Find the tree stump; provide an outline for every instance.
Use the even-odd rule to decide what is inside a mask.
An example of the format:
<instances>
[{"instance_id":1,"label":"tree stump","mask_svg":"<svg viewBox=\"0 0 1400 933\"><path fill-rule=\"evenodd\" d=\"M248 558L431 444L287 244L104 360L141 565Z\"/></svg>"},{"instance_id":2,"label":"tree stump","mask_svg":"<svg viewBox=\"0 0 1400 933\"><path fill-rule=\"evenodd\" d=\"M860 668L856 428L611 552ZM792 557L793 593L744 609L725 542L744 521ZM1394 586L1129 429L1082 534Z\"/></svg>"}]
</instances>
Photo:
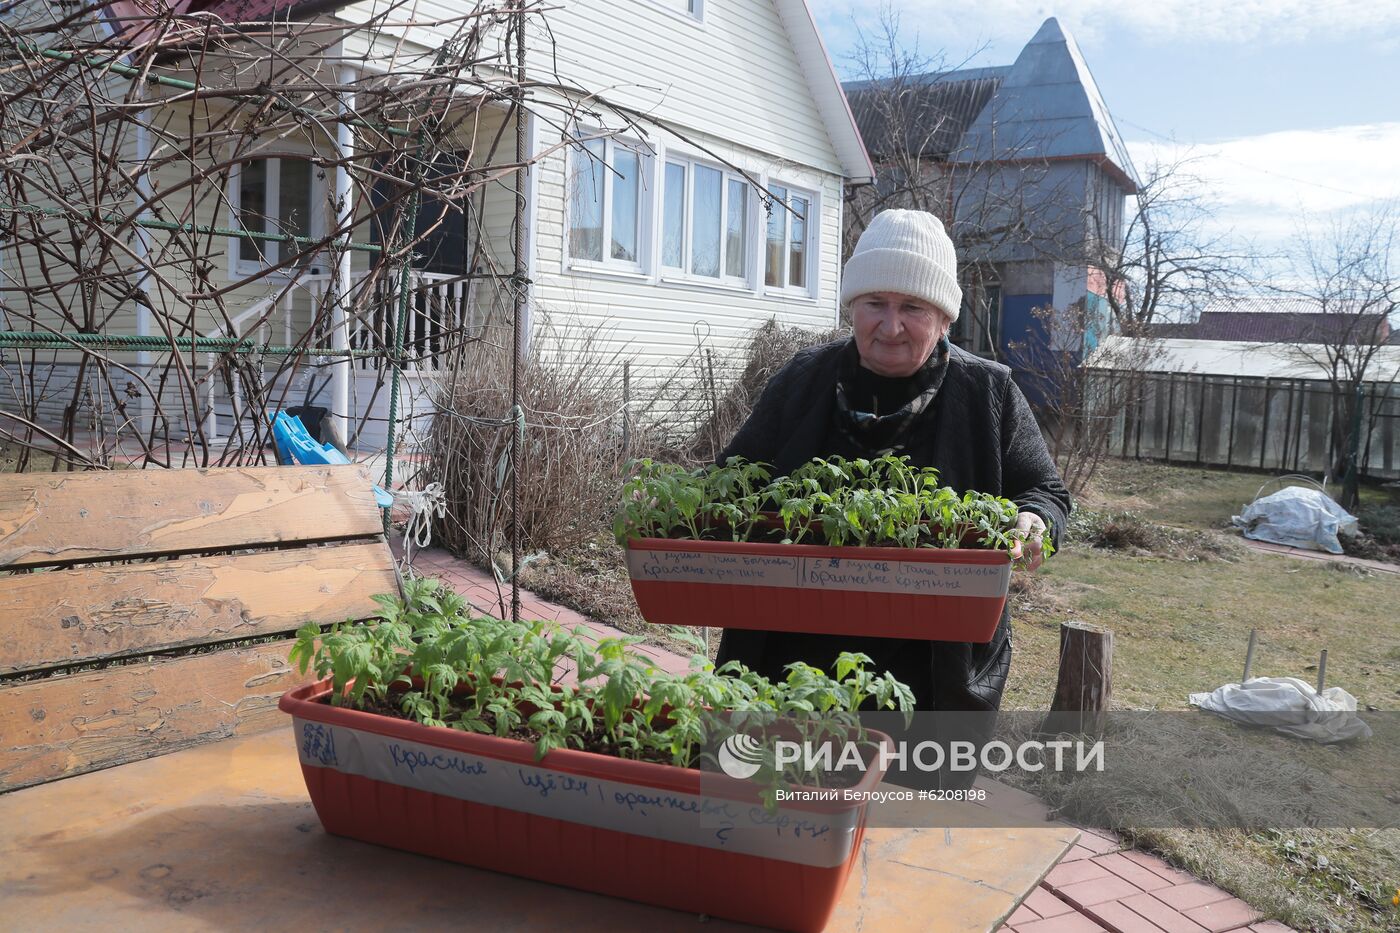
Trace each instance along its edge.
<instances>
[{"instance_id":1,"label":"tree stump","mask_svg":"<svg viewBox=\"0 0 1400 933\"><path fill-rule=\"evenodd\" d=\"M1101 734L1111 698L1113 635L1111 630L1091 623L1073 621L1062 623L1060 630L1060 653L1057 685L1050 712L1042 728L1043 732Z\"/></svg>"}]
</instances>

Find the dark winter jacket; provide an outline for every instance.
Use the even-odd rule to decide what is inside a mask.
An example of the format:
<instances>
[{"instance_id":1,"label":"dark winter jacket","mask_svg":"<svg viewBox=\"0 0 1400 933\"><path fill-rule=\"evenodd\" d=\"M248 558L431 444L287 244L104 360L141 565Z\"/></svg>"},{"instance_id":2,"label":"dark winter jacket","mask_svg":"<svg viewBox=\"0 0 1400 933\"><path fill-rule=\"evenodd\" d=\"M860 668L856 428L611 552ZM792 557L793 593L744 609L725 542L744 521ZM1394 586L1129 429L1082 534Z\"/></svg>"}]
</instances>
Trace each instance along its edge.
<instances>
[{"instance_id":1,"label":"dark winter jacket","mask_svg":"<svg viewBox=\"0 0 1400 933\"><path fill-rule=\"evenodd\" d=\"M1057 545L1072 504L1028 405L1006 367L951 346L944 361L937 351L916 379L936 388L931 400L899 429L896 453L909 455L914 465L937 467L942 483L962 492L969 489L1005 496L1044 519ZM873 658L875 672L889 671L912 688L919 709L997 709L1010 663L1010 617L1005 611L993 640L988 645L726 629L719 652L720 662L736 659L768 677L780 680L785 664L800 660L829 671L839 651L860 651ZM770 380L750 416L718 459L739 456L773 465L776 474L786 474L815 456L873 456L881 451L861 448L857 436L847 429L836 397L840 372L856 355L850 339L802 351Z\"/></svg>"}]
</instances>

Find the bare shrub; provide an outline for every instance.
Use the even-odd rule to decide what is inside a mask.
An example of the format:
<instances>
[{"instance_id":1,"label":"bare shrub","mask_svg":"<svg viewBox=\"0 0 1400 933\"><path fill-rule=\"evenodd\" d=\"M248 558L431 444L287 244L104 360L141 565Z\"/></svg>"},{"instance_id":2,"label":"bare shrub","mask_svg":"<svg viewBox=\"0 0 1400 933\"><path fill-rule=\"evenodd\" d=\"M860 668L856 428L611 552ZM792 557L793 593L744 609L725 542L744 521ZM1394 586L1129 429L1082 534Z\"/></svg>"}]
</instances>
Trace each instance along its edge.
<instances>
[{"instance_id":1,"label":"bare shrub","mask_svg":"<svg viewBox=\"0 0 1400 933\"><path fill-rule=\"evenodd\" d=\"M1086 509L1077 509L1071 518L1068 533L1070 541L1101 549L1190 560L1236 560L1241 552L1241 544L1218 532L1181 529L1154 523L1131 511L1110 511L1102 512Z\"/></svg>"},{"instance_id":2,"label":"bare shrub","mask_svg":"<svg viewBox=\"0 0 1400 933\"><path fill-rule=\"evenodd\" d=\"M620 351L606 347L598 330L572 322L557 327L546 321L536 332L519 374L521 403L525 424L519 476L521 546L527 550L565 551L593 538L611 520L622 461L622 366ZM431 436L426 446L428 472L443 482L448 514L433 531L436 539L450 549L478 561L489 560L510 541L510 446L517 427L511 416L511 355L509 349L483 341L440 386Z\"/></svg>"},{"instance_id":3,"label":"bare shrub","mask_svg":"<svg viewBox=\"0 0 1400 933\"><path fill-rule=\"evenodd\" d=\"M754 330L742 357L724 358L702 341L688 358L647 374L633 373L629 397L624 400L623 372L629 349L607 339L607 333L570 317L541 323L519 374L525 429L519 480L521 547L526 551L571 552L593 541L610 526L625 460L641 456L693 464L710 462L741 426L770 377L800 350L838 337L841 331L814 332L769 321ZM509 565L501 555L510 542L510 446L516 427L510 416L511 351L488 339L465 350L456 370L439 385L423 473L443 482L448 514L434 527L435 540L472 560Z\"/></svg>"},{"instance_id":4,"label":"bare shrub","mask_svg":"<svg viewBox=\"0 0 1400 933\"><path fill-rule=\"evenodd\" d=\"M639 414L639 420L646 426L639 445L632 448L639 454L659 459L696 465L712 462L738 431L751 412L769 379L801 350L843 337L849 332L844 327L819 332L782 324L771 318L753 330L740 360L720 360L703 344L657 388Z\"/></svg>"}]
</instances>

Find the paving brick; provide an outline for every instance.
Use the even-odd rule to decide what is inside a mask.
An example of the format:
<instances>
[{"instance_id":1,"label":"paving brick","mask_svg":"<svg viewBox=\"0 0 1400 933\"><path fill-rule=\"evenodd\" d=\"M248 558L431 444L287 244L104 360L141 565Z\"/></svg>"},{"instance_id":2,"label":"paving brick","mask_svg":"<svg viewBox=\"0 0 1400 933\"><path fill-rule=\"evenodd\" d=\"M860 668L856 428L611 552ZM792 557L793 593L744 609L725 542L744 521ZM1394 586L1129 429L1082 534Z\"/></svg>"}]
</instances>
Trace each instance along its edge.
<instances>
[{"instance_id":1,"label":"paving brick","mask_svg":"<svg viewBox=\"0 0 1400 933\"><path fill-rule=\"evenodd\" d=\"M1061 859L1061 863L1089 859L1093 858L1099 854L1092 849L1076 843Z\"/></svg>"},{"instance_id":2,"label":"paving brick","mask_svg":"<svg viewBox=\"0 0 1400 933\"><path fill-rule=\"evenodd\" d=\"M1098 933L1105 930L1103 926L1086 915L1075 912L1016 926L1017 933Z\"/></svg>"},{"instance_id":3,"label":"paving brick","mask_svg":"<svg viewBox=\"0 0 1400 933\"><path fill-rule=\"evenodd\" d=\"M1057 890L1058 895L1081 910L1094 905L1109 901L1116 901L1140 893L1141 889L1116 876L1110 875L1104 878L1099 878L1068 885Z\"/></svg>"},{"instance_id":4,"label":"paving brick","mask_svg":"<svg viewBox=\"0 0 1400 933\"><path fill-rule=\"evenodd\" d=\"M1056 896L1046 887L1040 886L1030 892L1023 903L1043 918L1053 917L1073 911L1073 907Z\"/></svg>"},{"instance_id":5,"label":"paving brick","mask_svg":"<svg viewBox=\"0 0 1400 933\"><path fill-rule=\"evenodd\" d=\"M1184 911L1187 916L1214 933L1219 933L1245 926L1259 919L1259 913L1242 900L1232 897L1227 899Z\"/></svg>"},{"instance_id":6,"label":"paving brick","mask_svg":"<svg viewBox=\"0 0 1400 933\"><path fill-rule=\"evenodd\" d=\"M1022 904L1007 918L1006 923L1012 925L1024 924L1037 920L1042 919L1040 915Z\"/></svg>"},{"instance_id":7,"label":"paving brick","mask_svg":"<svg viewBox=\"0 0 1400 933\"><path fill-rule=\"evenodd\" d=\"M1083 829L1077 844L1093 851L1097 854L1105 854L1117 851L1125 847L1118 836L1110 831L1094 829Z\"/></svg>"},{"instance_id":8,"label":"paving brick","mask_svg":"<svg viewBox=\"0 0 1400 933\"><path fill-rule=\"evenodd\" d=\"M1149 870L1173 884L1187 884L1196 880L1192 875L1172 867L1162 859L1154 855L1137 850L1125 850L1121 855L1125 858Z\"/></svg>"},{"instance_id":9,"label":"paving brick","mask_svg":"<svg viewBox=\"0 0 1400 933\"><path fill-rule=\"evenodd\" d=\"M1259 923L1252 924L1249 928L1250 933L1298 933L1294 929L1280 922L1271 920Z\"/></svg>"},{"instance_id":10,"label":"paving brick","mask_svg":"<svg viewBox=\"0 0 1400 933\"><path fill-rule=\"evenodd\" d=\"M1152 895L1171 907L1183 912L1208 904L1225 900L1231 896L1226 892L1205 882L1195 881L1155 891Z\"/></svg>"},{"instance_id":11,"label":"paving brick","mask_svg":"<svg viewBox=\"0 0 1400 933\"><path fill-rule=\"evenodd\" d=\"M1065 886L1099 878L1114 877L1108 870L1097 865L1092 860L1080 860L1071 862L1062 862L1054 867L1046 876L1045 883L1055 891Z\"/></svg>"},{"instance_id":12,"label":"paving brick","mask_svg":"<svg viewBox=\"0 0 1400 933\"><path fill-rule=\"evenodd\" d=\"M1089 907L1085 913L1115 933L1162 933L1162 929L1130 909L1119 901L1111 901Z\"/></svg>"},{"instance_id":13,"label":"paving brick","mask_svg":"<svg viewBox=\"0 0 1400 933\"><path fill-rule=\"evenodd\" d=\"M1124 899L1120 902L1159 927L1166 933L1206 933L1205 928L1180 912L1156 899L1152 894L1143 893Z\"/></svg>"},{"instance_id":14,"label":"paving brick","mask_svg":"<svg viewBox=\"0 0 1400 933\"><path fill-rule=\"evenodd\" d=\"M1171 883L1147 868L1128 858L1122 852L1094 858L1094 864L1106 868L1114 874L1147 891L1155 890L1169 886Z\"/></svg>"}]
</instances>

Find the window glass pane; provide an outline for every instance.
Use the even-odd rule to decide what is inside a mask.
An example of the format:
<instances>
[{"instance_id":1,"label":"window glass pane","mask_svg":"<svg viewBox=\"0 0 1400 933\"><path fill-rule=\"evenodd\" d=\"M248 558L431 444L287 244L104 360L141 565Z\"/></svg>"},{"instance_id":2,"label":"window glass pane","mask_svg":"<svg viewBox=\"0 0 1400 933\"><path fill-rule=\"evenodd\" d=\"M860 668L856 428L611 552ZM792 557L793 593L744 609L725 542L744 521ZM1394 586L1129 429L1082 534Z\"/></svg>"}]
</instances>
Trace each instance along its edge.
<instances>
[{"instance_id":1,"label":"window glass pane","mask_svg":"<svg viewBox=\"0 0 1400 933\"><path fill-rule=\"evenodd\" d=\"M745 183L731 179L728 183L728 198L725 246L725 274L732 277L744 277L747 247L746 237L747 227L747 200L748 188Z\"/></svg>"},{"instance_id":2,"label":"window glass pane","mask_svg":"<svg viewBox=\"0 0 1400 933\"><path fill-rule=\"evenodd\" d=\"M682 268L683 262L684 212L686 170L683 165L668 163L666 167L664 201L662 265L673 268Z\"/></svg>"},{"instance_id":3,"label":"window glass pane","mask_svg":"<svg viewBox=\"0 0 1400 933\"><path fill-rule=\"evenodd\" d=\"M639 169L640 161L637 153L620 147L614 147L614 167L616 174L612 174L612 220L610 258L636 263L638 257L637 249L638 239Z\"/></svg>"},{"instance_id":4,"label":"window glass pane","mask_svg":"<svg viewBox=\"0 0 1400 933\"><path fill-rule=\"evenodd\" d=\"M240 229L265 233L265 216L267 212L267 172L268 164L266 160L258 160L241 165L239 173L239 216L238 225ZM267 243L259 240L239 239L239 255L242 260L253 261L263 261Z\"/></svg>"},{"instance_id":5,"label":"window glass pane","mask_svg":"<svg viewBox=\"0 0 1400 933\"><path fill-rule=\"evenodd\" d=\"M769 210L767 226L765 284L770 285L780 285L783 281L783 263L785 251L785 237L788 212L784 206L787 195L786 189L778 186L771 186L770 191L775 199Z\"/></svg>"},{"instance_id":6,"label":"window glass pane","mask_svg":"<svg viewBox=\"0 0 1400 933\"><path fill-rule=\"evenodd\" d=\"M602 247L603 207L602 201L603 165L605 145L604 140L592 140L569 152L572 165L569 246L570 257L599 261L603 258Z\"/></svg>"},{"instance_id":7,"label":"window glass pane","mask_svg":"<svg viewBox=\"0 0 1400 933\"><path fill-rule=\"evenodd\" d=\"M289 235L310 237L311 233L312 193L312 167L309 161L279 159L278 232ZM307 245L279 244L280 257L289 257L307 251ZM311 259L308 252L305 259Z\"/></svg>"},{"instance_id":8,"label":"window glass pane","mask_svg":"<svg viewBox=\"0 0 1400 933\"><path fill-rule=\"evenodd\" d=\"M697 165L694 170L691 272L697 276L718 277L720 273L721 196L723 179L722 173L715 169Z\"/></svg>"},{"instance_id":9,"label":"window glass pane","mask_svg":"<svg viewBox=\"0 0 1400 933\"><path fill-rule=\"evenodd\" d=\"M468 207L465 198L452 200L424 193L421 199L416 230L420 234L431 230L415 249L420 257L414 267L432 273L460 275L467 271L468 256L466 214ZM467 168L467 154L442 151L428 170L426 181L436 187L445 187L441 179L460 176Z\"/></svg>"},{"instance_id":10,"label":"window glass pane","mask_svg":"<svg viewBox=\"0 0 1400 933\"><path fill-rule=\"evenodd\" d=\"M807 266L806 262L807 250L807 217L809 209L808 199L797 197L791 198L792 215L790 219L791 230L790 241L789 278L788 283L793 286L806 287Z\"/></svg>"}]
</instances>

